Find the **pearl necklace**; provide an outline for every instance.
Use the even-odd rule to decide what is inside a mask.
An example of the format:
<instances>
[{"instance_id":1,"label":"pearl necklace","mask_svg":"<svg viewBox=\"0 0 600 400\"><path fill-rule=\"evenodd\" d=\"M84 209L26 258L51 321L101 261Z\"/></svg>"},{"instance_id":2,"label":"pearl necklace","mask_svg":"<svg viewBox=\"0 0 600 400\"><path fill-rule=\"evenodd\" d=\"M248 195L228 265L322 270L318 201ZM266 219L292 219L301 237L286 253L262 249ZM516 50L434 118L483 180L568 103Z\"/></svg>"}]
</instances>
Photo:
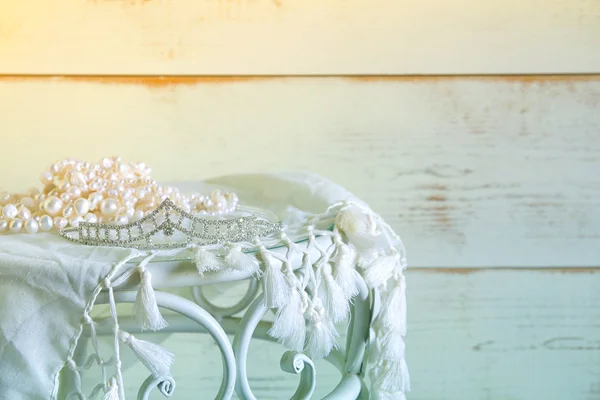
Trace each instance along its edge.
<instances>
[{"instance_id":1,"label":"pearl necklace","mask_svg":"<svg viewBox=\"0 0 600 400\"><path fill-rule=\"evenodd\" d=\"M42 190L35 188L30 189L24 194L12 194L0 191L0 232L20 233L21 232L34 233L69 227L77 228L81 221L122 225L141 220L168 198L177 206L186 212L210 215L224 215L234 211L239 201L235 193L226 193L216 190L207 196L196 193L186 196L181 194L177 188L159 186L150 176L151 169L143 163L123 163L120 158L105 158L96 164L68 159L55 163L41 175L41 181L44 186Z\"/></svg>"}]
</instances>

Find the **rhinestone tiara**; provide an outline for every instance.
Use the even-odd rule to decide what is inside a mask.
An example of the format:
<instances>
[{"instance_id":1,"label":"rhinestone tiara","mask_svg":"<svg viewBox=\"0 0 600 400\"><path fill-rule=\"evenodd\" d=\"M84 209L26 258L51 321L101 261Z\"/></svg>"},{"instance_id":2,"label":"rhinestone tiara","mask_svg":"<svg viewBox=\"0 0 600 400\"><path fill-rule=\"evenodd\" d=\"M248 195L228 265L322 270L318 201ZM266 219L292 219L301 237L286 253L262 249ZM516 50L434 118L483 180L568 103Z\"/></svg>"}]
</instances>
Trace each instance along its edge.
<instances>
[{"instance_id":1,"label":"rhinestone tiara","mask_svg":"<svg viewBox=\"0 0 600 400\"><path fill-rule=\"evenodd\" d=\"M78 226L59 230L60 235L71 242L93 246L121 247L143 249L170 249L187 247L192 244L207 245L226 243L251 242L257 238L270 237L280 232L283 228L283 223L271 221L266 217L257 214L241 215L233 217L199 217L191 214L176 206L168 197L154 210L138 221L121 225L80 222Z\"/></svg>"}]
</instances>

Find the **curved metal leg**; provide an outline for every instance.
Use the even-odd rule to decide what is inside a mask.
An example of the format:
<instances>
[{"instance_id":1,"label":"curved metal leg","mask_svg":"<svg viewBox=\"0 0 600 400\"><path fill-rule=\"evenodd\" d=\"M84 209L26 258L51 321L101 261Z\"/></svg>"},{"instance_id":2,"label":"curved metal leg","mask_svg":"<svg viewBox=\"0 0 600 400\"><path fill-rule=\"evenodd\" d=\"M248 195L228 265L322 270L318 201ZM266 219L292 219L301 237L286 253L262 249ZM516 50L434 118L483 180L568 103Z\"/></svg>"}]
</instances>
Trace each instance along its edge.
<instances>
[{"instance_id":1,"label":"curved metal leg","mask_svg":"<svg viewBox=\"0 0 600 400\"><path fill-rule=\"evenodd\" d=\"M237 368L238 379L236 385L236 393L241 399L248 400L256 400L248 381L246 368L249 346L255 330L268 310L264 303L264 295L261 293L246 312L243 317L239 329L234 338L233 345L234 352L238 361ZM283 356L281 362L282 369L287 372L300 374L300 383L297 389L291 400L305 400L310 399L314 391L315 387L316 372L312 360L305 355L294 352L286 352Z\"/></svg>"},{"instance_id":2,"label":"curved metal leg","mask_svg":"<svg viewBox=\"0 0 600 400\"><path fill-rule=\"evenodd\" d=\"M236 376L235 371L235 357L230 343L224 330L214 318L206 311L196 304L184 298L168 293L157 291L155 293L157 304L161 307L165 308L187 317L202 326L213 338L220 349L223 361L223 377L220 389L215 399L218 400L226 400L231 399L234 389ZM134 303L136 299L137 293L132 291L114 292L115 300L118 303ZM108 302L108 296L103 293L98 298L96 304L104 304ZM143 386L140 392L147 391L146 397L139 397L137 398L145 399L149 393L148 386ZM147 379L148 385L154 382ZM163 381L157 380L158 385Z\"/></svg>"},{"instance_id":3,"label":"curved metal leg","mask_svg":"<svg viewBox=\"0 0 600 400\"><path fill-rule=\"evenodd\" d=\"M234 305L227 307L219 307L210 302L204 293L204 286L196 286L192 287L192 292L195 302L216 318L220 320L222 318L231 316L247 308L257 295L260 287L260 280L253 278L249 280L248 287L243 297Z\"/></svg>"},{"instance_id":4,"label":"curved metal leg","mask_svg":"<svg viewBox=\"0 0 600 400\"><path fill-rule=\"evenodd\" d=\"M266 334L272 324L262 320L267 311L262 293L256 297L241 319L228 317L229 309L217 310L221 324L207 311L190 300L172 294L156 291L156 299L159 306L169 309L185 317L175 316L168 319L174 323L163 331L168 332L180 332L203 331L208 332L215 340L221 351L223 359L223 379L216 399L230 399L235 391L241 399L256 400L248 381L246 366L249 347L252 338L273 341L277 341ZM344 400L369 398L362 379L372 313L370 292L363 280L359 284L360 293L354 298L345 352L338 350L333 351L326 359L342 372L342 378L336 388L323 399L330 400ZM304 354L288 351L282 355L281 366L283 371L300 375L300 382L291 400L309 400L314 393L316 381L316 372L313 361ZM138 400L146 400L153 389L158 388L167 398L173 395L175 384L171 377L156 378L150 375L141 387L138 396ZM132 291L115 292L116 302L134 303L137 293ZM250 284L248 291L241 301L232 308L242 312L242 304L247 303L256 295L256 285ZM97 304L107 303L108 297L102 294L98 299ZM229 342L226 331L230 334L235 333L233 347ZM123 327L134 323L125 319ZM372 300L377 303L376 295Z\"/></svg>"},{"instance_id":5,"label":"curved metal leg","mask_svg":"<svg viewBox=\"0 0 600 400\"><path fill-rule=\"evenodd\" d=\"M360 292L354 299L352 318L349 327L346 355L343 363L336 363L334 357L337 353L332 354L333 364L339 368L344 376L336 388L324 398L332 400L342 400L357 399L360 395L363 386L361 376L368 340L371 312L369 297L369 291L365 283L361 281L359 286ZM233 347L237 362L237 374L236 393L242 400L256 400L248 381L246 367L249 345L257 327L268 310L264 303L264 298L262 293L255 300L243 316L239 329L234 338ZM282 358L281 364L283 371L300 374L300 383L291 400L301 400L310 399L315 389L316 372L312 360L303 354L292 352L286 352Z\"/></svg>"}]
</instances>

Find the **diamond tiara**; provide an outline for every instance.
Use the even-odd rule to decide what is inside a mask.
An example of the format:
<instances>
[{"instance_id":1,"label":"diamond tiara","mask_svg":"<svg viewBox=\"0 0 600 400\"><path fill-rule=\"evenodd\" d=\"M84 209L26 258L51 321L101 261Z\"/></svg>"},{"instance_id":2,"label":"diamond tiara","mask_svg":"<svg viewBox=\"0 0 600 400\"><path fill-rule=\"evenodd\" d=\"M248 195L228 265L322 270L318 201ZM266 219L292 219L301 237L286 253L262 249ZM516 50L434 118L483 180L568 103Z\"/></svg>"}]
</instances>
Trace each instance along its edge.
<instances>
[{"instance_id":1,"label":"diamond tiara","mask_svg":"<svg viewBox=\"0 0 600 400\"><path fill-rule=\"evenodd\" d=\"M208 245L226 243L251 242L255 239L272 236L282 231L284 225L280 222L274 222L274 216L261 216L257 213L235 217L219 218L199 217L191 214L176 206L168 197L154 210L138 221L122 225L81 222L77 227L65 228L58 231L60 235L71 242L93 246L121 247L143 249L170 249L187 247L192 244L201 245Z\"/></svg>"}]
</instances>

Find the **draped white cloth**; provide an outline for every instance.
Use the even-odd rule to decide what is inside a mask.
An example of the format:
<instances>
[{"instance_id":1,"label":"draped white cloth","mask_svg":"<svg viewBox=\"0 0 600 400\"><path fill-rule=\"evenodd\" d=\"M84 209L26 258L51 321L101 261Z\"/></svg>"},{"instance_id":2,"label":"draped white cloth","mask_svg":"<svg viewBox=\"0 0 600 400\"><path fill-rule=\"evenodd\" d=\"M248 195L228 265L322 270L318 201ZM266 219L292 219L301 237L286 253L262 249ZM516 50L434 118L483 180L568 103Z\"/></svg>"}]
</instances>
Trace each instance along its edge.
<instances>
[{"instance_id":1,"label":"draped white cloth","mask_svg":"<svg viewBox=\"0 0 600 400\"><path fill-rule=\"evenodd\" d=\"M22 234L0 236L0 399L20 400L56 398L59 372L65 364L69 351L73 347L77 330L81 325L85 307L92 294L114 265L136 251L128 249L84 246L70 243L53 233L39 233L34 235ZM269 209L281 218L286 224L303 220L309 215L323 212L330 204L346 200L361 202L345 189L317 175L306 173L232 175L199 182L177 183L183 191L197 191L206 193L215 188L237 192L241 204Z\"/></svg>"}]
</instances>

